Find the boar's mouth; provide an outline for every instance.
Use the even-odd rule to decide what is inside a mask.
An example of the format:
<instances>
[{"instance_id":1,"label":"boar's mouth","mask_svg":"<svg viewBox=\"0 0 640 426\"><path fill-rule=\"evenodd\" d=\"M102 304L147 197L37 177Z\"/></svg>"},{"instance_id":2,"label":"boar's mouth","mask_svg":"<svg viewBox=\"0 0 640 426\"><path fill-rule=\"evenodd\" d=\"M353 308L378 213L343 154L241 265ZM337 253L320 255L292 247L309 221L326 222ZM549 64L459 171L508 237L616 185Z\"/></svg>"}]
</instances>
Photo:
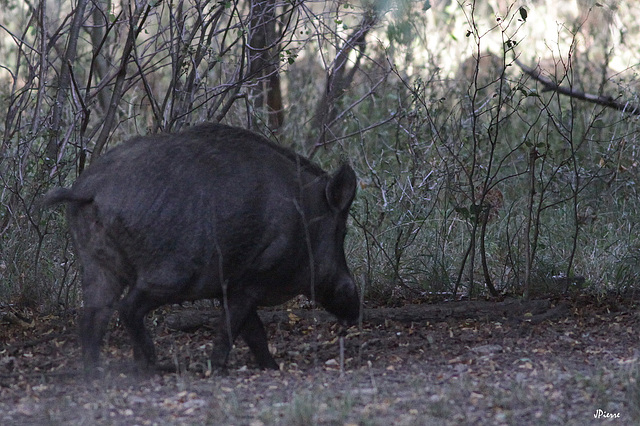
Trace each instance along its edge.
<instances>
[{"instance_id":1,"label":"boar's mouth","mask_svg":"<svg viewBox=\"0 0 640 426\"><path fill-rule=\"evenodd\" d=\"M324 308L336 317L340 325L345 326L350 326L357 323L360 315L360 300L357 289L353 280L349 277L337 281L332 291L329 290L321 302Z\"/></svg>"}]
</instances>

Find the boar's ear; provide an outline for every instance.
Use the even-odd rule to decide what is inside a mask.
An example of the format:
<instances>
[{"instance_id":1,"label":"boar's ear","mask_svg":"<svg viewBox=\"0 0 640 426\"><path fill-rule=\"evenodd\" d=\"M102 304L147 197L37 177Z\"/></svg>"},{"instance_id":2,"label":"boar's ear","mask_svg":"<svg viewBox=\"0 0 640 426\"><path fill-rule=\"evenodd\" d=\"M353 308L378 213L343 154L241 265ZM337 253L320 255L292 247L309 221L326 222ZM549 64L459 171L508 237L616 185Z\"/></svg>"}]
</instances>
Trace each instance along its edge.
<instances>
[{"instance_id":1,"label":"boar's ear","mask_svg":"<svg viewBox=\"0 0 640 426\"><path fill-rule=\"evenodd\" d=\"M349 165L345 164L329 179L325 190L328 202L332 209L336 211L343 211L348 210L355 196L357 181L355 173Z\"/></svg>"}]
</instances>

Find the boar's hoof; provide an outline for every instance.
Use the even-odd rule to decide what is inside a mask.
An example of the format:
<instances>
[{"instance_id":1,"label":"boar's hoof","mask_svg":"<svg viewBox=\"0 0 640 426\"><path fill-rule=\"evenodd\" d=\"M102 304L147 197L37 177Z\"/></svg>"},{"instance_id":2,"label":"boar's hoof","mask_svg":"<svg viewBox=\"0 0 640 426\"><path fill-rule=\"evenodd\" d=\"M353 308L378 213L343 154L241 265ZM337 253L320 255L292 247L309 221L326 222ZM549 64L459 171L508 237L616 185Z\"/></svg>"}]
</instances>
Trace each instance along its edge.
<instances>
[{"instance_id":1,"label":"boar's hoof","mask_svg":"<svg viewBox=\"0 0 640 426\"><path fill-rule=\"evenodd\" d=\"M269 357L257 357L257 359L258 367L263 370L279 370L279 366L277 362L275 361L271 355L267 356Z\"/></svg>"},{"instance_id":2,"label":"boar's hoof","mask_svg":"<svg viewBox=\"0 0 640 426\"><path fill-rule=\"evenodd\" d=\"M214 350L211 357L210 362L211 367L213 371L221 372L226 370L226 363L228 352L224 355L219 351Z\"/></svg>"},{"instance_id":3,"label":"boar's hoof","mask_svg":"<svg viewBox=\"0 0 640 426\"><path fill-rule=\"evenodd\" d=\"M227 365L228 351L219 351L214 350L210 362L211 366L213 370L219 372L223 372L227 370ZM258 365L258 368L262 370L278 370L280 369L278 364L273 358L270 354L267 356L256 356L256 360ZM226 356L222 353L226 352Z\"/></svg>"}]
</instances>

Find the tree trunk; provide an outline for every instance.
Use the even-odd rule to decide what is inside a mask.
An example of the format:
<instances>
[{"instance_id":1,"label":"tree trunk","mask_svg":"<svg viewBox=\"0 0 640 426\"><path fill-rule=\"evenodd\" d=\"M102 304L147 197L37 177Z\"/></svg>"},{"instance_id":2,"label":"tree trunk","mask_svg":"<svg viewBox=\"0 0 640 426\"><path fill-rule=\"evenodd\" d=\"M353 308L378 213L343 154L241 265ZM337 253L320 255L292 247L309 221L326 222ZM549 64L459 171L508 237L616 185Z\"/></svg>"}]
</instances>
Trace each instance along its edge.
<instances>
[{"instance_id":1,"label":"tree trunk","mask_svg":"<svg viewBox=\"0 0 640 426\"><path fill-rule=\"evenodd\" d=\"M373 11L369 11L364 16L362 20L342 46L337 46L337 53L335 58L327 72L327 76L324 93L318 104L314 115L312 127L312 132L319 131L319 135L310 155L311 157L318 148L324 144L325 140L326 132L338 114L335 106L336 102L349 87L353 81L355 74L359 68L359 63L364 55L366 44L366 37L368 33L378 21L378 15ZM347 64L349 56L354 49L359 49L359 54L352 68L348 69Z\"/></svg>"},{"instance_id":2,"label":"tree trunk","mask_svg":"<svg viewBox=\"0 0 640 426\"><path fill-rule=\"evenodd\" d=\"M284 121L284 116L279 71L280 36L277 32L276 25L276 7L275 0L253 0L252 5L252 16L248 47L250 77L255 81L252 92L253 101L255 110L259 111L265 109L268 117L269 128L273 131L277 131L282 125Z\"/></svg>"}]
</instances>

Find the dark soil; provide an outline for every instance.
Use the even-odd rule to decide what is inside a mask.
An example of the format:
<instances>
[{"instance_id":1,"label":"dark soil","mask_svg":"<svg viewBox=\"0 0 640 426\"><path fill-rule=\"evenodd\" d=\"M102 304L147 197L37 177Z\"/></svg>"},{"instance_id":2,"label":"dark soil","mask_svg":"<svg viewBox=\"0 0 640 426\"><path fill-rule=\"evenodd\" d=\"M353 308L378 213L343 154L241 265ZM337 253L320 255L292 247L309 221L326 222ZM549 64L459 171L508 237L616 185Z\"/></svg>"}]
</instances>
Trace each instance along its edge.
<instances>
[{"instance_id":1,"label":"dark soil","mask_svg":"<svg viewBox=\"0 0 640 426\"><path fill-rule=\"evenodd\" d=\"M232 352L226 372L211 371L207 362L218 330L207 321L192 332L176 331L168 326L177 315L210 312L201 306L165 308L149 318L161 364L177 365L178 373L134 374L130 346L123 328L115 320L103 351L103 374L92 380L81 373L81 359L74 316L40 316L27 311L3 310L0 338L0 425L74 424L121 425L217 424L254 425L282 424L379 425L530 425L640 424L640 375L638 366L640 313L633 303L614 300L585 299L546 302L547 312L503 312L504 302L495 302L495 315L479 314L468 301L437 305L442 318L420 315L421 310L434 310L431 304L368 311L362 326L348 329L344 341L344 366L341 370L339 327L319 311L284 311L269 317L268 331L272 348L281 367L279 372L257 370L251 354L240 339ZM452 314L468 307L467 318Z\"/></svg>"}]
</instances>

